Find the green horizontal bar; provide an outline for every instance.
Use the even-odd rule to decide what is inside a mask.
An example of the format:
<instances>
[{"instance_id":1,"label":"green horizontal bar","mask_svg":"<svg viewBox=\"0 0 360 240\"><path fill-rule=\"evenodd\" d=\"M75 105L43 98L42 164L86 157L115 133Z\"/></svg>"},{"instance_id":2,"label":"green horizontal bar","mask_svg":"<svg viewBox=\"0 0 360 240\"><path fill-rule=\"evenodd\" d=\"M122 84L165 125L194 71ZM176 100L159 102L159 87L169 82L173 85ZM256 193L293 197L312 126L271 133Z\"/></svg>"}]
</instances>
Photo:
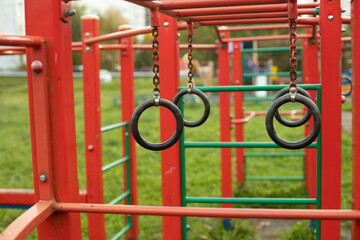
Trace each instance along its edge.
<instances>
[{"instance_id":1,"label":"green horizontal bar","mask_svg":"<svg viewBox=\"0 0 360 240\"><path fill-rule=\"evenodd\" d=\"M284 176L286 177L247 177L246 180L255 181L301 181L305 180L304 177L288 177Z\"/></svg>"},{"instance_id":2,"label":"green horizontal bar","mask_svg":"<svg viewBox=\"0 0 360 240\"><path fill-rule=\"evenodd\" d=\"M235 203L255 204L316 204L316 199L304 198L228 198L206 197L186 197L186 202L189 203L230 203L237 204Z\"/></svg>"},{"instance_id":3,"label":"green horizontal bar","mask_svg":"<svg viewBox=\"0 0 360 240\"><path fill-rule=\"evenodd\" d=\"M184 145L185 148L280 148L280 146L275 143L271 142L185 142ZM312 143L306 148L316 148L317 143Z\"/></svg>"},{"instance_id":4,"label":"green horizontal bar","mask_svg":"<svg viewBox=\"0 0 360 240\"><path fill-rule=\"evenodd\" d=\"M289 48L287 47L274 47L270 48L262 48L252 49L254 48L248 49L242 49L241 53L245 53L262 52L289 52ZM299 51L302 51L302 47L297 47L298 52Z\"/></svg>"},{"instance_id":5,"label":"green horizontal bar","mask_svg":"<svg viewBox=\"0 0 360 240\"><path fill-rule=\"evenodd\" d=\"M129 160L129 159L128 155L127 157L122 158L115 161L107 165L102 168L102 171L105 172L118 165L124 162Z\"/></svg>"},{"instance_id":6,"label":"green horizontal bar","mask_svg":"<svg viewBox=\"0 0 360 240\"><path fill-rule=\"evenodd\" d=\"M289 76L289 72L276 72L272 73L266 72L268 73L244 73L243 76L244 78L247 77L265 76ZM296 73L298 73L298 76L302 76L302 72L300 71Z\"/></svg>"},{"instance_id":7,"label":"green horizontal bar","mask_svg":"<svg viewBox=\"0 0 360 240\"><path fill-rule=\"evenodd\" d=\"M118 123L106 126L101 128L101 132L104 132L112 130L118 128L128 125L128 122L122 122Z\"/></svg>"},{"instance_id":8,"label":"green horizontal bar","mask_svg":"<svg viewBox=\"0 0 360 240\"><path fill-rule=\"evenodd\" d=\"M116 240L118 239L128 231L131 227L129 224L126 226L115 235L110 239L112 240Z\"/></svg>"},{"instance_id":9,"label":"green horizontal bar","mask_svg":"<svg viewBox=\"0 0 360 240\"><path fill-rule=\"evenodd\" d=\"M284 152L282 153L245 153L244 156L247 157L277 157L294 156L303 156L305 155L304 152Z\"/></svg>"},{"instance_id":10,"label":"green horizontal bar","mask_svg":"<svg viewBox=\"0 0 360 240\"><path fill-rule=\"evenodd\" d=\"M130 191L127 191L125 192L116 198L114 199L109 203L107 204L112 205L113 205L119 202L130 195Z\"/></svg>"},{"instance_id":11,"label":"green horizontal bar","mask_svg":"<svg viewBox=\"0 0 360 240\"><path fill-rule=\"evenodd\" d=\"M247 102L251 102L256 101L254 102L265 101L272 101L274 100L274 96L270 96L268 97L244 97L244 101Z\"/></svg>"},{"instance_id":12,"label":"green horizontal bar","mask_svg":"<svg viewBox=\"0 0 360 240\"><path fill-rule=\"evenodd\" d=\"M195 88L204 92L231 92L244 91L242 92L251 91L277 91L282 89L286 87L288 87L288 85L274 85L256 86L250 85L252 86L245 85L247 86L211 86L197 87ZM316 90L321 88L321 84L298 84L297 86L302 88L306 90ZM187 89L184 87L182 87L178 90Z\"/></svg>"}]
</instances>

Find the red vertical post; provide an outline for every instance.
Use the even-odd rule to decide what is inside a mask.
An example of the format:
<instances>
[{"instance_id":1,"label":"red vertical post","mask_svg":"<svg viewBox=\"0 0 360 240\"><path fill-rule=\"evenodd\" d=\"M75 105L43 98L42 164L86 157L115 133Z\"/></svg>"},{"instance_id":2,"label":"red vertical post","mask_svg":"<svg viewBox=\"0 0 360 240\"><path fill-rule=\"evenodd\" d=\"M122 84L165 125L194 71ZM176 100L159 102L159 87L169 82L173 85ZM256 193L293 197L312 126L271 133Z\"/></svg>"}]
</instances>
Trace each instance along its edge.
<instances>
[{"instance_id":1,"label":"red vertical post","mask_svg":"<svg viewBox=\"0 0 360 240\"><path fill-rule=\"evenodd\" d=\"M341 15L340 0L334 0L330 1L326 0L320 2L320 17L321 49L321 72L322 94L322 147L321 196L321 209L341 209L341 81L339 69L341 53ZM340 239L340 221L333 221L323 220L321 223L321 239L327 240L336 239Z\"/></svg>"},{"instance_id":2,"label":"red vertical post","mask_svg":"<svg viewBox=\"0 0 360 240\"><path fill-rule=\"evenodd\" d=\"M120 40L120 44L126 45L128 47L120 51L121 80L121 101L122 121L130 124L130 120L135 107L134 79L134 62L133 37L127 37ZM130 136L129 141L130 155L130 159L128 163L124 164L124 189L126 192L126 164L130 163L131 190L131 205L137 205L137 176L136 153L136 147L134 138ZM127 239L137 239L138 233L138 216L133 214L132 219L132 227L126 234ZM128 25L124 25L119 27L119 31L123 31L132 29L132 27ZM123 153L126 157L126 147L124 141L123 146ZM123 139L125 139L125 128L123 131ZM125 217L125 221L128 219ZM129 133L131 136L131 131Z\"/></svg>"},{"instance_id":3,"label":"red vertical post","mask_svg":"<svg viewBox=\"0 0 360 240\"><path fill-rule=\"evenodd\" d=\"M302 41L303 70L303 80L304 84L319 84L318 54L318 41L317 37L315 38L304 38ZM305 181L306 187L309 191L309 198L315 198L316 196L316 149L312 148L305 148ZM313 121L312 117L305 126L305 136L309 135L313 127ZM314 102L316 98L316 91L309 91L309 92ZM311 34L314 28L307 28L307 34ZM316 32L313 36L317 36Z\"/></svg>"},{"instance_id":4,"label":"red vertical post","mask_svg":"<svg viewBox=\"0 0 360 240\"><path fill-rule=\"evenodd\" d=\"M83 43L82 59L83 65L83 83L84 105L85 142L86 170L87 195L88 203L104 203L103 190L102 155L101 119L100 83L99 75L100 65L100 56L99 43L96 43L89 45ZM103 214L88 213L88 223L89 239L105 239L105 220ZM83 41L88 38L94 37L99 35L99 18L94 15L89 15L87 16L82 16L81 19L82 30L81 32Z\"/></svg>"},{"instance_id":5,"label":"red vertical post","mask_svg":"<svg viewBox=\"0 0 360 240\"><path fill-rule=\"evenodd\" d=\"M172 101L175 95L177 94L180 81L179 78L179 48L177 32L177 20L174 18L160 13L159 36L159 42L160 90L161 98ZM162 180L162 198L163 206L181 206L181 192L180 169L180 144L178 142L170 148L161 152ZM182 239L182 222L181 217L173 217L163 216L163 240L178 240ZM173 116L168 110L160 108L160 119L161 141L165 141L172 136L175 128L175 121Z\"/></svg>"},{"instance_id":6,"label":"red vertical post","mask_svg":"<svg viewBox=\"0 0 360 240\"><path fill-rule=\"evenodd\" d=\"M220 122L220 142L230 142L231 140L230 110L230 92L219 92ZM232 197L232 181L231 148L221 148L221 183L222 197ZM219 86L230 86L230 68L228 43L224 43L218 42L218 76ZM229 38L229 32L220 29L220 35L225 38ZM233 204L222 204L222 207L231 208Z\"/></svg>"},{"instance_id":7,"label":"red vertical post","mask_svg":"<svg viewBox=\"0 0 360 240\"><path fill-rule=\"evenodd\" d=\"M53 196L56 201L63 202L79 202L79 191L77 169L74 104L74 96L72 70L71 30L70 19L66 18L62 19L65 8L69 8L71 5L59 0L54 5L54 1L42 0L26 0L25 5L26 35L41 36L47 41L47 53L48 91L50 131L49 135L51 144L51 161L53 172L53 179L54 189ZM80 213L55 213L38 227L38 238L47 240L52 239L81 239ZM31 52L28 57L32 57Z\"/></svg>"},{"instance_id":8,"label":"red vertical post","mask_svg":"<svg viewBox=\"0 0 360 240\"><path fill-rule=\"evenodd\" d=\"M238 86L242 85L243 81L242 76L242 63L241 42L233 42L233 52L232 56L233 64L233 84ZM236 148L236 177L238 185L243 185L245 182L245 167L244 169L245 164L244 149L242 148ZM235 119L239 119L243 118L243 92L234 92L234 115ZM235 138L236 142L244 142L244 128L243 124L235 124Z\"/></svg>"},{"instance_id":9,"label":"red vertical post","mask_svg":"<svg viewBox=\"0 0 360 240\"><path fill-rule=\"evenodd\" d=\"M352 150L353 148L352 163L353 176L352 185L352 195L353 203L352 208L355 210L360 210L360 50L359 46L360 42L360 2L353 0L351 3L351 20L352 46L352 82L353 86L352 99L352 135L353 141ZM352 240L360 239L360 221L352 221Z\"/></svg>"}]
</instances>

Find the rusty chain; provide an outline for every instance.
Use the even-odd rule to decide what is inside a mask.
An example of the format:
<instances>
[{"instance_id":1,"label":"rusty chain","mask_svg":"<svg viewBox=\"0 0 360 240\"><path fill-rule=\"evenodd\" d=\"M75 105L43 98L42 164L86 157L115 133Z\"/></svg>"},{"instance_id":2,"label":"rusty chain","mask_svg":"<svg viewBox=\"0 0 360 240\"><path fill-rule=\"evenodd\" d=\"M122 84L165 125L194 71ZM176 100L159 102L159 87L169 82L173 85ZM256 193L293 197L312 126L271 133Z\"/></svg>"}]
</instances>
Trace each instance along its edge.
<instances>
[{"instance_id":1,"label":"rusty chain","mask_svg":"<svg viewBox=\"0 0 360 240\"><path fill-rule=\"evenodd\" d=\"M188 67L189 71L188 72L188 84L187 86L189 94L193 88L194 84L192 79L193 77L193 66L192 59L193 61L192 48L192 39L193 41L192 35L189 34L188 37Z\"/></svg>"},{"instance_id":2,"label":"rusty chain","mask_svg":"<svg viewBox=\"0 0 360 240\"><path fill-rule=\"evenodd\" d=\"M154 87L153 92L156 93L154 92L160 93L159 85L160 83L160 79L158 75L159 71L159 63L158 65L159 57L158 52L159 46L159 42L157 38L158 38L159 34L158 27L154 26L152 30L153 41L152 44L153 54L152 52L153 65L152 69L154 74L153 81Z\"/></svg>"},{"instance_id":3,"label":"rusty chain","mask_svg":"<svg viewBox=\"0 0 360 240\"><path fill-rule=\"evenodd\" d=\"M296 19L290 19L289 25L290 33L290 49L289 53L290 57L289 63L290 67L290 93L292 97L291 98L294 103L297 91L297 87L296 83L297 75L296 69L295 69L297 65L296 52L297 54L296 39L297 41L296 28L297 26Z\"/></svg>"}]
</instances>

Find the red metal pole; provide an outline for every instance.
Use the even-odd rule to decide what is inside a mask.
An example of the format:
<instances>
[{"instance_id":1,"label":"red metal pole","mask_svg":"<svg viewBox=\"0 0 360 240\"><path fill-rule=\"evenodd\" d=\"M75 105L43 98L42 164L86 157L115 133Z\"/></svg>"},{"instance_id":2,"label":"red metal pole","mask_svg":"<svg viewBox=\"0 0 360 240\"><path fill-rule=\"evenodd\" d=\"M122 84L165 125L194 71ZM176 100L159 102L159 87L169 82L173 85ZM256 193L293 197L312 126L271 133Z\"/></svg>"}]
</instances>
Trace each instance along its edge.
<instances>
[{"instance_id":1,"label":"red metal pole","mask_svg":"<svg viewBox=\"0 0 360 240\"><path fill-rule=\"evenodd\" d=\"M283 1L277 0L234 0L230 1L226 0L214 0L210 1L206 0L199 0L195 1L189 0L179 0L175 1L162 1L159 6L161 10L162 9L170 10L173 9L178 9L199 8L219 7L230 6L252 5L274 4L278 4L282 2Z\"/></svg>"},{"instance_id":2,"label":"red metal pole","mask_svg":"<svg viewBox=\"0 0 360 240\"><path fill-rule=\"evenodd\" d=\"M230 110L230 93L226 92L219 93L220 119L219 118L220 127L220 142L230 142L231 140ZM227 148L221 148L221 187L222 197L233 197L232 186L232 178L231 155L231 149ZM230 86L230 64L228 44L218 42L218 76L219 86ZM220 35L223 35L224 37L228 37L229 33L224 29L220 29ZM222 204L222 207L226 208L230 208L234 205L230 204Z\"/></svg>"},{"instance_id":3,"label":"red metal pole","mask_svg":"<svg viewBox=\"0 0 360 240\"><path fill-rule=\"evenodd\" d=\"M360 209L360 143L360 76L360 50L359 46L360 42L360 5L359 1L351 1L351 14L352 23L351 21L352 45L352 81L353 85L352 102L352 133L353 143L352 147L353 151L352 166L352 200L353 198L352 206L353 210ZM360 221L352 221L352 240L360 239Z\"/></svg>"},{"instance_id":4,"label":"red metal pole","mask_svg":"<svg viewBox=\"0 0 360 240\"><path fill-rule=\"evenodd\" d=\"M17 46L30 47L34 47L36 48L41 47L42 41L43 40L42 37L36 36L30 36L10 35L2 35L1 33L0 38L0 45L9 46Z\"/></svg>"},{"instance_id":5,"label":"red metal pole","mask_svg":"<svg viewBox=\"0 0 360 240\"><path fill-rule=\"evenodd\" d=\"M223 42L227 42L240 41L244 42L249 41L259 41L278 40L285 40L289 38L289 36L287 35L275 35L271 36L257 36L249 37L231 38L222 38ZM310 34L299 34L298 36L297 34L297 39L300 39L312 37L312 35Z\"/></svg>"},{"instance_id":6,"label":"red metal pole","mask_svg":"<svg viewBox=\"0 0 360 240\"><path fill-rule=\"evenodd\" d=\"M288 13L286 12L267 12L263 13L252 13L232 14L217 15L203 16L189 17L188 19L191 21L203 21L222 20L226 20L243 19L247 19L268 18L281 18L288 17ZM314 13L314 9L299 9L299 14L312 14Z\"/></svg>"},{"instance_id":7,"label":"red metal pole","mask_svg":"<svg viewBox=\"0 0 360 240\"><path fill-rule=\"evenodd\" d=\"M315 39L311 38L304 38L302 42L302 46L303 64L303 82L306 84L319 84L318 53L318 45L319 45L317 37ZM316 198L316 160L317 158L316 153L316 149L305 148L305 181L306 187L309 191L309 198ZM313 119L309 119L311 120L305 125L305 136L307 136L311 131L313 127ZM316 91L309 91L310 95L314 101L316 98ZM307 34L312 34L313 28L307 28ZM317 36L317 33L314 35Z\"/></svg>"},{"instance_id":8,"label":"red metal pole","mask_svg":"<svg viewBox=\"0 0 360 240\"><path fill-rule=\"evenodd\" d=\"M341 96L341 80L339 72L339 66L341 54L341 15L340 0L335 0L331 1L320 1L321 57L321 71L322 93L322 147L321 206L322 209L341 209ZM327 240L336 239L340 239L340 221L329 221L325 220L321 222L321 239Z\"/></svg>"},{"instance_id":9,"label":"red metal pole","mask_svg":"<svg viewBox=\"0 0 360 240\"><path fill-rule=\"evenodd\" d=\"M128 31L121 32L117 32L111 33L104 35L90 38L85 41L86 44L90 44L98 42L113 40L118 39L125 37L133 36L143 34L151 33L152 30L151 27L144 27L144 28L128 30Z\"/></svg>"},{"instance_id":10,"label":"red metal pole","mask_svg":"<svg viewBox=\"0 0 360 240\"><path fill-rule=\"evenodd\" d=\"M44 201L37 203L10 224L0 235L0 240L15 239L26 239L31 232L38 226L52 215L55 210L51 201Z\"/></svg>"},{"instance_id":11,"label":"red metal pole","mask_svg":"<svg viewBox=\"0 0 360 240\"><path fill-rule=\"evenodd\" d=\"M287 5L285 4L277 4L273 5L268 5L246 6L241 6L227 7L205 8L198 9L178 10L173 11L175 12L177 16L184 16L189 17L208 15L216 15L233 14L254 13L276 12L286 12L287 10Z\"/></svg>"},{"instance_id":12,"label":"red metal pole","mask_svg":"<svg viewBox=\"0 0 360 240\"><path fill-rule=\"evenodd\" d=\"M86 167L86 178L88 198L88 203L104 203L103 190L102 157L101 117L100 84L99 74L100 66L100 56L99 43L89 44L84 43L83 46L82 56L83 68L83 84L84 106L85 145ZM89 239L97 239L101 240L106 238L105 231L105 219L103 214L88 214L88 223ZM99 35L99 18L93 15L81 16L81 24L82 28L81 32L83 41L89 38L95 37Z\"/></svg>"},{"instance_id":13,"label":"red metal pole","mask_svg":"<svg viewBox=\"0 0 360 240\"><path fill-rule=\"evenodd\" d=\"M232 27L228 27L228 30L229 32L234 31L242 31L265 30L282 29L288 29L289 27L289 25L287 24L278 24L274 25L268 25L252 26L248 26ZM308 27L308 25L297 25L297 28L303 28Z\"/></svg>"},{"instance_id":14,"label":"red metal pole","mask_svg":"<svg viewBox=\"0 0 360 240\"><path fill-rule=\"evenodd\" d=\"M72 70L71 33L71 28L70 24L62 21L60 15L62 7L66 2L60 1L55 5L53 1L43 0L25 0L25 12L26 34L34 36L40 36L47 40L46 59L44 63L44 70L48 75L40 81L34 77L38 74L31 75L31 68L28 64L28 80L35 86L31 89L34 93L32 95L34 107L30 109L35 111L33 118L36 138L38 134L46 134L47 138L43 138L41 142L34 140L37 146L35 154L37 158L42 159L48 155L48 164L52 166L52 171L53 177L49 176L48 181L53 181L54 186L52 197L59 201L64 201L79 202L79 191L77 171L75 124L74 97ZM81 239L81 233L80 214L54 214L38 227L38 238L47 240L52 239ZM39 106L44 111L48 111L47 117L49 124L46 122L39 122L37 118L36 110ZM28 62L36 60L37 54L28 52ZM35 93L39 93L44 90L48 97L40 100ZM39 175L35 175L34 177L40 185L40 194L42 186L47 182L39 182ZM38 84L46 84L46 90L39 88ZM46 150L52 150L46 155L40 154ZM45 127L49 127L50 131L46 132ZM39 170L44 166L38 165ZM44 124L44 126L38 125L36 124Z\"/></svg>"},{"instance_id":15,"label":"red metal pole","mask_svg":"<svg viewBox=\"0 0 360 240\"><path fill-rule=\"evenodd\" d=\"M177 20L169 16L160 13L159 36L159 46L160 82L161 98L171 101L177 93L180 81L179 80L179 53L177 33ZM179 142L170 148L161 152L162 180L162 198L163 206L181 206L180 156L180 145ZM182 219L179 217L169 217L165 216L163 219L163 240L182 240ZM161 108L160 111L160 121L161 141L165 141L171 137L175 128L175 124L173 116L169 111ZM169 24L163 24L167 22Z\"/></svg>"},{"instance_id":16,"label":"red metal pole","mask_svg":"<svg viewBox=\"0 0 360 240\"><path fill-rule=\"evenodd\" d=\"M126 49L121 49L120 54L121 78L121 102L123 103L121 107L122 115L122 121L130 123L130 120L135 107L135 100L134 77L134 62L133 39L132 37L121 38L120 43L122 45L126 45ZM130 152L130 159L128 163L130 164L131 194L131 205L138 205L137 190L137 174L136 151L135 139L131 135L131 130L130 133L130 140L129 144ZM126 235L127 239L137 239L138 235L138 216L132 216L132 228L128 231ZM119 31L126 31L131 29L131 26L127 25L119 26ZM124 190L127 191L126 186L126 163L124 166ZM123 145L123 155L126 156L126 145L124 140ZM125 128L123 134L123 139L125 139ZM125 217L125 221L127 221L128 217Z\"/></svg>"},{"instance_id":17,"label":"red metal pole","mask_svg":"<svg viewBox=\"0 0 360 240\"><path fill-rule=\"evenodd\" d=\"M237 218L249 218L272 219L316 219L343 220L360 219L360 211L350 210L332 210L288 209L246 209L242 208L229 209L219 208L197 207L172 207L150 206L140 206L118 205L71 203L55 203L54 207L56 211L67 212L92 212L103 213L126 214L146 215L163 216L190 216L194 217Z\"/></svg>"},{"instance_id":18,"label":"red metal pole","mask_svg":"<svg viewBox=\"0 0 360 240\"><path fill-rule=\"evenodd\" d=\"M242 85L243 80L242 77L241 44L241 42L233 42L233 52L232 56L233 64L233 85L238 85L236 86ZM242 186L245 182L245 171L244 167L245 165L244 152L244 148L236 148L236 172L237 184ZM234 92L234 113L235 119L242 119L244 114L243 113L243 92ZM243 124L236 124L235 129L235 138L237 142L244 142L244 128Z\"/></svg>"}]
</instances>

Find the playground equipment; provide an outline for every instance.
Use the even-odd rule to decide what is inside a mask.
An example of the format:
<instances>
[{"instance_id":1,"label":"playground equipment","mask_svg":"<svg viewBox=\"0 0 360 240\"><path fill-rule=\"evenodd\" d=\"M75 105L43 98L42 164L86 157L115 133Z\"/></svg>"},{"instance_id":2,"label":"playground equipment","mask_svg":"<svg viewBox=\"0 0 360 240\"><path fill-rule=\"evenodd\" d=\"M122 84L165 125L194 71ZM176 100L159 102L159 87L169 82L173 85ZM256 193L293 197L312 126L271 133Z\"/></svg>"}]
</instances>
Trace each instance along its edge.
<instances>
[{"instance_id":1,"label":"playground equipment","mask_svg":"<svg viewBox=\"0 0 360 240\"><path fill-rule=\"evenodd\" d=\"M287 39L288 36L268 36L240 38L229 38L230 29L218 28L218 46L210 46L218 49L219 75L219 86L197 88L203 91L220 92L220 123L225 130L221 132L221 142L179 142L162 153L162 195L164 207L152 206L136 206L136 182L132 181L130 195L133 206L104 204L96 200L82 199L78 188L75 144L71 54L70 26L58 16L65 8L70 8L70 4L63 1L58 5L46 0L37 1L36 9L32 0L26 0L25 10L28 36L0 36L0 45L21 46L12 53L27 51L31 132L32 137L35 192L31 203L32 207L9 226L0 236L4 239L24 238L37 226L39 239L81 239L79 212L96 213L163 215L163 239L181 239L186 237L185 231L185 216L202 217L251 218L318 219L317 239L340 239L340 219L353 220L353 239L358 239L360 231L360 216L359 139L360 133L358 124L353 124L353 169L354 173L353 190L354 201L353 210L340 210L341 170L341 107L339 81L339 67L341 23L351 21L341 17L339 0L320 1L320 17L299 18L298 23L308 24L307 34L297 37L303 39L304 59L304 90L313 90L310 94L322 111L322 131L317 141L304 150L310 158L309 165L318 164L316 168L310 167L310 199L259 199L254 202L302 203L316 204L317 210L301 209L225 209L232 207L231 203L251 201L232 197L231 171L231 148L279 148L275 143L250 143L241 141L231 142L230 127L230 92L280 90L285 86L230 86L228 42L233 42L239 46L241 41L272 39ZM152 9L157 8L161 11L159 25L159 41L164 43L159 50L159 56L172 56L165 60L159 58L159 66L168 65L159 72L161 79L168 79L162 83L162 99L172 99L178 93L178 67L177 21L173 16L202 25L216 25L288 22L287 5L274 0L194 1L181 0L176 2L130 1ZM222 162L222 198L198 199L186 196L181 175L185 174L184 159L180 161L181 153L186 148L194 148L213 147L221 148ZM152 46L132 46L130 41L124 42L127 37L142 33L150 32L152 28L125 31L102 36L83 33L84 39L82 43L73 43L73 49L81 52L94 67L86 70L89 77L98 78L97 58L99 49L118 49L122 51L121 59L130 60L132 49L148 49ZM352 1L353 65L353 79L358 79L359 43L360 5L358 1ZM317 79L317 65L309 59L317 59L318 44L311 45L310 39L314 37L311 31L314 24L319 24L321 31L321 86ZM171 135L172 115L160 110L161 139L165 142ZM183 207L189 202L221 202L225 208L205 208ZM123 107L133 108L133 89L122 81L130 93L122 93ZM14 205L14 199L22 206L24 193L16 194L3 193L2 204L7 200ZM122 78L132 79L132 61L122 62ZM130 172L137 172L133 153L135 149L133 139L130 137ZM360 98L353 95L353 115L354 123L358 121ZM136 216L132 216L132 222L127 229L131 238L137 238ZM101 140L94 138L94 148L87 148L94 156L99 154ZM100 41L122 38L120 44L100 47ZM88 235L93 239L105 239L99 223L93 226L93 231L99 234L95 237ZM299 9L311 9L319 3L298 5ZM241 79L241 68L234 68L234 78ZM93 117L97 132L101 130L97 116ZM126 121L130 121L129 111L125 111ZM304 131L310 131L313 125L309 122L310 127ZM355 83L354 93L359 91ZM93 214L101 219L104 215ZM236 15L222 15L236 12ZM238 47L237 55L242 50ZM171 174L166 173L171 169Z\"/></svg>"}]
</instances>

